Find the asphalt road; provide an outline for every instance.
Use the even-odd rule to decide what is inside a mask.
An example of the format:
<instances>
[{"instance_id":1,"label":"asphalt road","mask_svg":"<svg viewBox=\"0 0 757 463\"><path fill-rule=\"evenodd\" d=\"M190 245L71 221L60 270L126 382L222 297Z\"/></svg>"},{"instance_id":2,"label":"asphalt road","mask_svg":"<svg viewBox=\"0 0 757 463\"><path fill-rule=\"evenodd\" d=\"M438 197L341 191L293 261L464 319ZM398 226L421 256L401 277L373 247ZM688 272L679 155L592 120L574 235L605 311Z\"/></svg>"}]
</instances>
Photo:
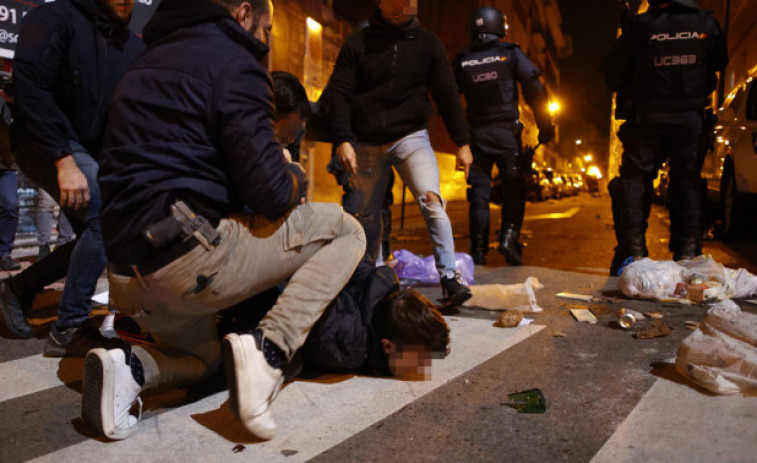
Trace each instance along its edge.
<instances>
[{"instance_id":1,"label":"asphalt road","mask_svg":"<svg viewBox=\"0 0 757 463\"><path fill-rule=\"evenodd\" d=\"M489 252L487 265L475 268L476 283L518 283L533 275L545 286L536 295L543 312L534 314L535 324L545 327L485 361L469 364L434 388L415 397L415 391L425 385L356 378L295 381L282 392L281 405L300 397L298 392L312 386L327 395L340 385L345 390L328 401L312 396L298 409L297 420L307 431L293 431L283 440L258 445L241 436L227 405L223 385L210 384L182 399L183 391L170 391L147 398L146 414L139 436L116 444L92 439L79 420L82 359L43 359L40 355L46 332L45 325L37 329L37 338L22 341L11 338L0 325L0 375L6 375L8 391L0 400L0 461L114 461L132 455L140 461L303 461L310 457L319 462L455 461L584 462L596 457L661 380L693 391L666 361L674 356L681 341L690 333L684 322L702 320L704 308L625 299L617 290L617 279L607 276L615 242L608 197L583 196L527 205L524 233L526 244L523 267L509 267L495 249ZM730 443L712 446L722 458L695 453L696 461L748 461L757 451L755 428L728 430L735 417L717 415L705 424L709 434L722 429L745 445L738 454ZM668 337L646 340L636 339L614 323L618 309L659 310L673 331ZM400 225L400 206L395 204L392 247L426 255L431 252L428 235L416 205L407 204L403 229ZM705 242L705 252L728 267L744 267L757 274L757 242L725 243L713 240ZM404 389L414 396L403 406L365 421L367 426L324 444L338 427L342 403L349 398L367 403L341 411L349 421L387 404L374 402L395 400ZM647 237L652 259L669 259L667 210L654 205ZM546 414L521 414L503 405L509 393L539 387L546 397ZM467 203L448 203L458 251L468 252ZM34 323L42 326L54 316L60 285L37 299ZM465 308L450 320L453 327L469 321L489 330L498 313ZM589 307L599 320L593 325L575 322L567 308ZM485 337L476 330L455 345L453 351L475 350ZM557 299L557 292L592 294L600 300L590 303ZM681 425L678 438L685 445L701 442L702 435ZM394 387L390 393L370 395L366 387ZM440 297L439 287L419 288L432 299ZM627 451L653 444L646 442L621 443ZM755 399L750 399L745 416L757 410ZM715 400L696 389L695 400ZM306 438L315 443L296 446L289 443ZM493 208L493 231L498 225L498 210ZM631 461L659 461L653 457L637 457ZM742 309L754 313L756 307L741 303ZM17 385L20 377L28 386Z\"/></svg>"}]
</instances>

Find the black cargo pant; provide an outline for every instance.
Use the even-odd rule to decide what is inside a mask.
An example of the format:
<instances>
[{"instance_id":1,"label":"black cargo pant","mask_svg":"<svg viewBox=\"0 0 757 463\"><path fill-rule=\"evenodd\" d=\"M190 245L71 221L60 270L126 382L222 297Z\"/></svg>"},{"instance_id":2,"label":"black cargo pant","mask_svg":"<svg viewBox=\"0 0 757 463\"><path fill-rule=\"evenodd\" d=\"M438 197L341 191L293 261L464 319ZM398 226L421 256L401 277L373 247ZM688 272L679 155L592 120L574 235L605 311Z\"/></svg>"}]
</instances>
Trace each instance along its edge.
<instances>
[{"instance_id":1,"label":"black cargo pant","mask_svg":"<svg viewBox=\"0 0 757 463\"><path fill-rule=\"evenodd\" d=\"M512 123L499 123L471 128L473 161L469 172L468 183L470 187L468 192L470 233L473 240L480 236L484 246L488 245L490 222L489 203L491 196L492 167L496 164L502 180L502 206L501 210L502 228L513 228L518 232L522 226L525 209L525 193L523 181L519 168L519 145L513 133Z\"/></svg>"},{"instance_id":2,"label":"black cargo pant","mask_svg":"<svg viewBox=\"0 0 757 463\"><path fill-rule=\"evenodd\" d=\"M703 124L701 112L693 111L675 113L648 113L638 122L627 122L622 129L622 138L624 149L620 171L620 181L622 204L621 220L616 220L621 249L628 243L639 238L643 241L651 200L653 180L662 164L668 159L670 168L670 184L671 232L670 249L676 254L682 244L694 239L698 244L697 253L701 252L701 239L703 224L703 202L700 175L703 160L701 149Z\"/></svg>"}]
</instances>

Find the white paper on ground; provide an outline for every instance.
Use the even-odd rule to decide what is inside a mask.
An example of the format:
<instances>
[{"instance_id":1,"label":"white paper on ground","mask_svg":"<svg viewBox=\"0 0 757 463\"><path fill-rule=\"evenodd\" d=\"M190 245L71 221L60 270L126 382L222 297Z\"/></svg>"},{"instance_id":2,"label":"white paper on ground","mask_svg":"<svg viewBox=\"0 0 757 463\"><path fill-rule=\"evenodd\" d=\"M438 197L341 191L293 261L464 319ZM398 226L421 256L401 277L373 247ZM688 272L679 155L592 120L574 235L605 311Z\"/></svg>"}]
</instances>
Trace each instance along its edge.
<instances>
[{"instance_id":1,"label":"white paper on ground","mask_svg":"<svg viewBox=\"0 0 757 463\"><path fill-rule=\"evenodd\" d=\"M91 300L95 303L101 305L108 305L109 303L109 291L104 291L104 292L94 295Z\"/></svg>"}]
</instances>

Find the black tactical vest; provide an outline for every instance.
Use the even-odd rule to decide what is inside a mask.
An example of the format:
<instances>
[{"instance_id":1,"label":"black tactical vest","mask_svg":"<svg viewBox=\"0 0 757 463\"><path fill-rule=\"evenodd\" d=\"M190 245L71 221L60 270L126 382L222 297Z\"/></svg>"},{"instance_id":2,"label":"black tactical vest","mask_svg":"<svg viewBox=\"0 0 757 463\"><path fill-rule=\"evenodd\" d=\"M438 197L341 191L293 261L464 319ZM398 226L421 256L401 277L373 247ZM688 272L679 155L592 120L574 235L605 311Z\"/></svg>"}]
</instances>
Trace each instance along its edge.
<instances>
[{"instance_id":1,"label":"black tactical vest","mask_svg":"<svg viewBox=\"0 0 757 463\"><path fill-rule=\"evenodd\" d=\"M708 87L708 60L713 47L710 35L716 31L713 20L703 12L682 13L678 12L664 12L660 14L645 14L640 16L643 52L637 55L634 72L633 91L633 105L638 111L677 112L703 109L705 98L710 91Z\"/></svg>"},{"instance_id":2,"label":"black tactical vest","mask_svg":"<svg viewBox=\"0 0 757 463\"><path fill-rule=\"evenodd\" d=\"M459 53L456 60L458 81L467 103L467 118L470 125L474 127L493 122L502 121L512 121L518 119L518 92L515 77L516 55L514 51L515 45L507 43L499 43L483 50L467 49Z\"/></svg>"}]
</instances>

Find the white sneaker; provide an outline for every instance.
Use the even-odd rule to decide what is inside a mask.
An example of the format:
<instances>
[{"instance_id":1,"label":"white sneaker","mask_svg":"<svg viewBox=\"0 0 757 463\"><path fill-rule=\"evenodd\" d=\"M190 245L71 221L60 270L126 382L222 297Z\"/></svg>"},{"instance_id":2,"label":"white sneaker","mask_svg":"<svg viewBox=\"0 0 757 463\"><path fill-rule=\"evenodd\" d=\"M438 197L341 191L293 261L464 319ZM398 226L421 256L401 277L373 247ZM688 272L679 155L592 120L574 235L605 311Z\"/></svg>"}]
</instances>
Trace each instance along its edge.
<instances>
[{"instance_id":1,"label":"white sneaker","mask_svg":"<svg viewBox=\"0 0 757 463\"><path fill-rule=\"evenodd\" d=\"M120 440L128 438L136 432L138 423L141 419L142 402L139 396L141 388L132 375L131 367L127 363L125 350L119 348L108 350L101 348L97 348L89 351L86 357L82 399L82 417L85 424L91 429L113 440ZM138 416L130 415L130 409L136 401L139 406Z\"/></svg>"},{"instance_id":2,"label":"white sneaker","mask_svg":"<svg viewBox=\"0 0 757 463\"><path fill-rule=\"evenodd\" d=\"M284 380L283 370L271 367L266 360L262 351L251 334L241 334L232 333L225 336L224 341L224 360L232 410L251 434L263 440L269 440L274 437L276 430L276 425L270 410L270 406L280 390Z\"/></svg>"}]
</instances>

